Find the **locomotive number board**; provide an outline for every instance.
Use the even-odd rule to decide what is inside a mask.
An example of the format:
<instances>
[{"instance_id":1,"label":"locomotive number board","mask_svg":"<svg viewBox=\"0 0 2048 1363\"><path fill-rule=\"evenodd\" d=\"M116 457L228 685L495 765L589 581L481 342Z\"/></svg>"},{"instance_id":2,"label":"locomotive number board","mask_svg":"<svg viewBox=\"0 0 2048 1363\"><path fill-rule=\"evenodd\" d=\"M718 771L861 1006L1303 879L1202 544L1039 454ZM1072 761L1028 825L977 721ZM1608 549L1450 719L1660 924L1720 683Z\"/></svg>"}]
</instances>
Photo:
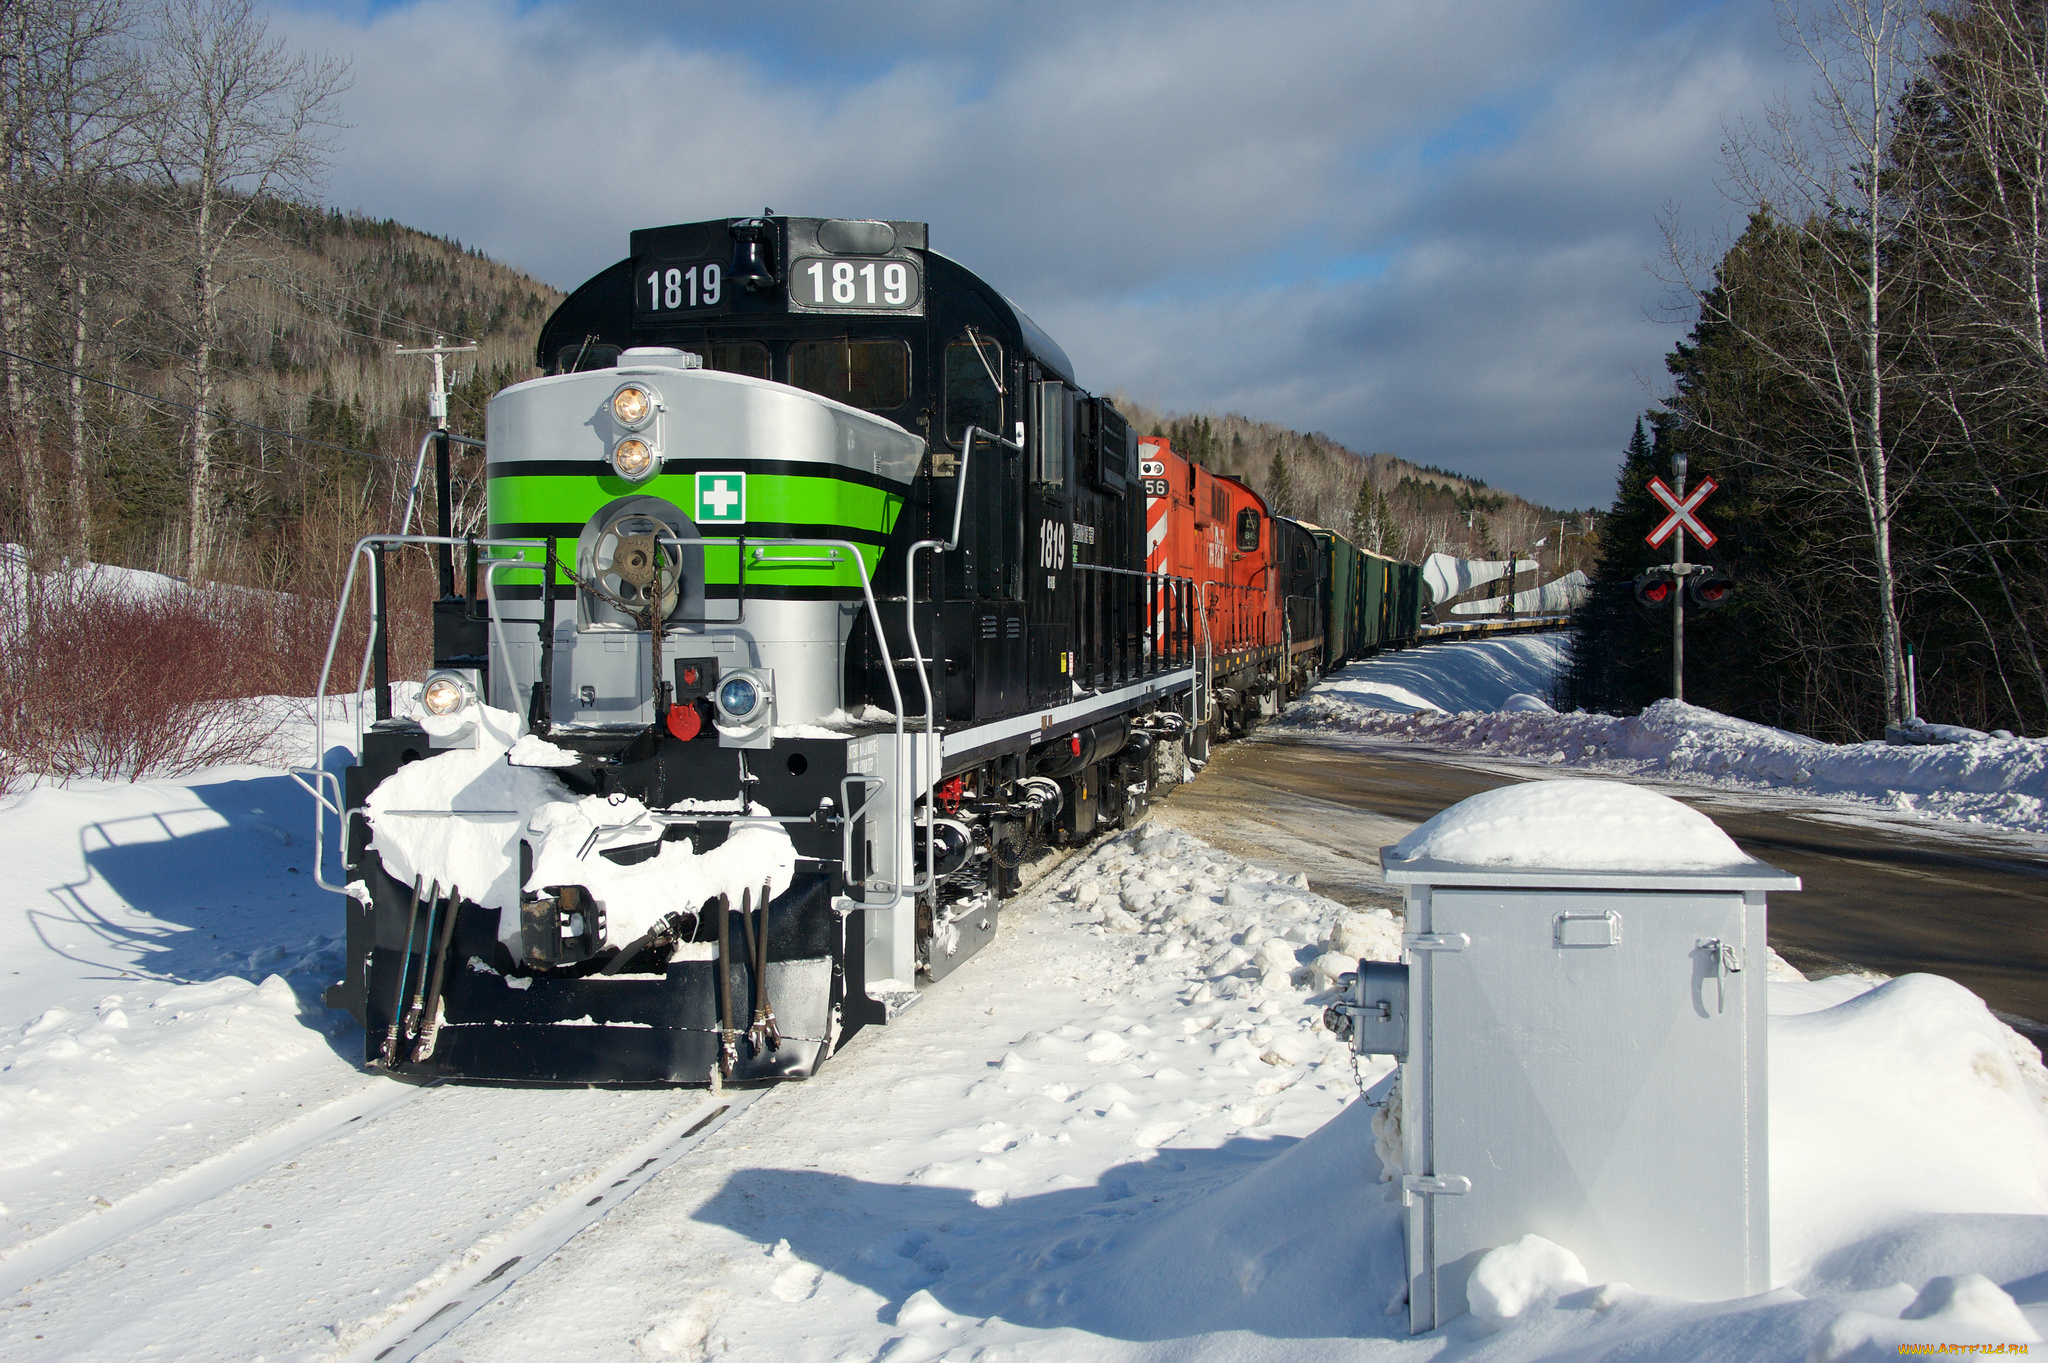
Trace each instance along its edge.
<instances>
[{"instance_id":1,"label":"locomotive number board","mask_svg":"<svg viewBox=\"0 0 2048 1363\"><path fill-rule=\"evenodd\" d=\"M786 276L787 300L792 311L807 312L923 315L923 282L919 264L905 259L845 257L801 257L792 262ZM674 318L719 315L732 311L732 288L722 258L690 261L642 261L635 272L634 313L640 318Z\"/></svg>"},{"instance_id":2,"label":"locomotive number board","mask_svg":"<svg viewBox=\"0 0 2048 1363\"><path fill-rule=\"evenodd\" d=\"M787 275L788 299L793 310L812 312L844 312L921 314L923 301L921 270L916 263L904 259L841 257L800 257L791 262Z\"/></svg>"},{"instance_id":3,"label":"locomotive number board","mask_svg":"<svg viewBox=\"0 0 2048 1363\"><path fill-rule=\"evenodd\" d=\"M727 267L720 259L678 262L644 261L636 276L634 312L643 316L654 315L718 314L729 311L729 291L725 276Z\"/></svg>"}]
</instances>

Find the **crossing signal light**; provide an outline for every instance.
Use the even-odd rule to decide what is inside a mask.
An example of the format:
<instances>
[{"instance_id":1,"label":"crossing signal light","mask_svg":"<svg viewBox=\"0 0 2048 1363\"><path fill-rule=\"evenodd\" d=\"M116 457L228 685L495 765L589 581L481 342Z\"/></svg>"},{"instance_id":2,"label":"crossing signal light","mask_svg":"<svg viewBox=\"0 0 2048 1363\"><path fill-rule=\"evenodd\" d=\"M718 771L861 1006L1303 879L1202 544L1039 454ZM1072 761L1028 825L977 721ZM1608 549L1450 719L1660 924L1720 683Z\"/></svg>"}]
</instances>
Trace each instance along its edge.
<instances>
[{"instance_id":1,"label":"crossing signal light","mask_svg":"<svg viewBox=\"0 0 2048 1363\"><path fill-rule=\"evenodd\" d=\"M1692 605L1701 609L1714 609L1725 605L1732 597L1734 581L1727 573L1716 570L1691 575L1686 582L1687 597Z\"/></svg>"},{"instance_id":2,"label":"crossing signal light","mask_svg":"<svg viewBox=\"0 0 2048 1363\"><path fill-rule=\"evenodd\" d=\"M1647 608L1660 609L1671 605L1676 597L1678 588L1676 579L1669 569L1653 569L1640 574L1634 581L1634 593L1639 604Z\"/></svg>"}]
</instances>

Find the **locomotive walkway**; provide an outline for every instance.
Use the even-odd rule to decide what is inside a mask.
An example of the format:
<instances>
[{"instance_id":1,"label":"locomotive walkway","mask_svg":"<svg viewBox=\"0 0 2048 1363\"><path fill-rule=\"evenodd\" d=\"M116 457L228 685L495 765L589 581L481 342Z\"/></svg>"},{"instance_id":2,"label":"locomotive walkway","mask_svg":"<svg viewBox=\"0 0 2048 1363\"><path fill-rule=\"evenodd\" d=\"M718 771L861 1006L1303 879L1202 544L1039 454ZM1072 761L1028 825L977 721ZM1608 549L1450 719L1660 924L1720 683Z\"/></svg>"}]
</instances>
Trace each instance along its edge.
<instances>
[{"instance_id":1,"label":"locomotive walkway","mask_svg":"<svg viewBox=\"0 0 2048 1363\"><path fill-rule=\"evenodd\" d=\"M1747 853L1803 877L1804 891L1771 899L1770 944L1794 966L1816 977L1856 966L1894 975L1918 971L1947 976L1967 986L2033 1041L2048 1050L2048 937L2039 927L2048 898L2048 850L2036 840L1893 819L1848 805L1645 782L1708 813ZM1576 774L1568 769L1443 753L1418 746L1342 735L1267 734L1214 748L1212 763L1194 783L1176 789L1154 815L1240 855L1306 874L1318 892L1352 904L1388 903L1399 897L1379 879L1378 848L1460 799L1513 782Z\"/></svg>"}]
</instances>

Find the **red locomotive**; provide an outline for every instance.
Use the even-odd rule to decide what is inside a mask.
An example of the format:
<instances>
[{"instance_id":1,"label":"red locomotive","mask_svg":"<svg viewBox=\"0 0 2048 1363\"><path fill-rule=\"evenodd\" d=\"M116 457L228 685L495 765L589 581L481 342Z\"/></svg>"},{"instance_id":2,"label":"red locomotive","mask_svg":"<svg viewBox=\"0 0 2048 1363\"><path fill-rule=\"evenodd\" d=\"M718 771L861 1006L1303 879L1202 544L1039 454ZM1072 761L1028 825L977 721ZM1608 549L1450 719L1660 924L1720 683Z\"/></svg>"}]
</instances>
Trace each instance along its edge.
<instances>
[{"instance_id":1,"label":"red locomotive","mask_svg":"<svg viewBox=\"0 0 2048 1363\"><path fill-rule=\"evenodd\" d=\"M1197 646L1204 654L1205 693L1214 709L1212 721L1199 727L1197 741L1247 729L1305 688L1326 666L1331 552L1317 542L1320 537L1355 554L1344 540L1274 513L1264 499L1244 483L1181 458L1163 436L1139 440L1140 469L1147 500L1147 571L1192 579L1202 606Z\"/></svg>"}]
</instances>

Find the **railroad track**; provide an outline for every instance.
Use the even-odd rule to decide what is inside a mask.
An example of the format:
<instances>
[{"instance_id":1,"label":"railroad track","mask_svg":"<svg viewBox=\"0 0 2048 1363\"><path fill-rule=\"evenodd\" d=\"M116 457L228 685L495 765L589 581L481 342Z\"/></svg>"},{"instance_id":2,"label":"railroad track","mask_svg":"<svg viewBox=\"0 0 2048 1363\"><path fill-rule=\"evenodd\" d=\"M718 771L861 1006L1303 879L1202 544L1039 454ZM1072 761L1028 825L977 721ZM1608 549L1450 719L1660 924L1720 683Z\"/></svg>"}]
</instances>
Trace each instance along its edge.
<instances>
[{"instance_id":1,"label":"railroad track","mask_svg":"<svg viewBox=\"0 0 2048 1363\"><path fill-rule=\"evenodd\" d=\"M407 1300L361 1326L335 1358L350 1363L407 1363L451 1332L587 1228L603 1218L675 1161L706 1143L734 1117L773 1091L768 1088L729 1091L706 1100L710 1110L677 1130L664 1130L625 1154L595 1180L602 1188L588 1199L564 1198L514 1232L488 1247L472 1246L453 1273L430 1275Z\"/></svg>"},{"instance_id":2,"label":"railroad track","mask_svg":"<svg viewBox=\"0 0 2048 1363\"><path fill-rule=\"evenodd\" d=\"M323 1356L337 1363L403 1363L421 1353L764 1098L774 1090L534 1090L407 1084L378 1081L79 1221L50 1232L0 1258L0 1280L14 1308L0 1314L0 1357L136 1357L148 1348L165 1357Z\"/></svg>"},{"instance_id":3,"label":"railroad track","mask_svg":"<svg viewBox=\"0 0 2048 1363\"><path fill-rule=\"evenodd\" d=\"M425 1352L679 1161L714 1146L731 1124L778 1089L522 1089L376 1080L0 1256L0 1285L12 1300L0 1317L0 1356L15 1359L152 1356L193 1359L266 1356L319 1357L327 1363L405 1363ZM1082 859L1078 849L1046 848L1028 864L1026 894L1034 899L1056 893ZM855 1043L854 1052L886 1042L884 1031Z\"/></svg>"}]
</instances>

